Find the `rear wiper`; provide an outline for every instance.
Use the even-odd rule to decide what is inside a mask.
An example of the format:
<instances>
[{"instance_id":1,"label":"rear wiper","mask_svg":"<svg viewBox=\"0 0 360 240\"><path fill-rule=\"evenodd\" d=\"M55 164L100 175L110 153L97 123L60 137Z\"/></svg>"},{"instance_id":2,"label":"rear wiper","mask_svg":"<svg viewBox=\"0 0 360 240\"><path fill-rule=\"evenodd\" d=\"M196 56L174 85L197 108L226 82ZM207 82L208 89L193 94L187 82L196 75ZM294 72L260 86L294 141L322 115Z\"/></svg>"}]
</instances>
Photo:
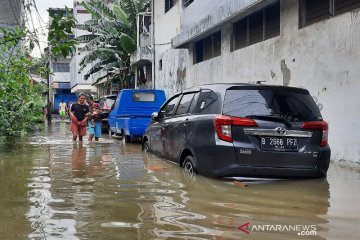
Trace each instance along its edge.
<instances>
[{"instance_id":1,"label":"rear wiper","mask_svg":"<svg viewBox=\"0 0 360 240\"><path fill-rule=\"evenodd\" d=\"M268 120L277 122L281 122L285 123L286 126L290 128L292 127L292 125L287 119L280 117L279 117L272 115L249 115L245 117L248 118L263 120Z\"/></svg>"}]
</instances>

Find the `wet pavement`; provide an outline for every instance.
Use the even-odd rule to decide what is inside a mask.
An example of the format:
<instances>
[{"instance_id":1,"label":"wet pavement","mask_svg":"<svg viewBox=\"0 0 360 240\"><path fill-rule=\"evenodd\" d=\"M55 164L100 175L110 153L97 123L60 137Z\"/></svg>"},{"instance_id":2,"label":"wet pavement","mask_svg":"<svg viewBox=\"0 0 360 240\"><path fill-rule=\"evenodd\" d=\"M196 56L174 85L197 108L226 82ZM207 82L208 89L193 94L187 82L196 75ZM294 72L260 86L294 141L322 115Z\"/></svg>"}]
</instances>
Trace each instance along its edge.
<instances>
[{"instance_id":1,"label":"wet pavement","mask_svg":"<svg viewBox=\"0 0 360 240\"><path fill-rule=\"evenodd\" d=\"M72 143L68 124L56 121L42 132L35 134L27 141L13 145L0 145L0 239L188 239L351 239L356 240L360 239L360 166L343 167L337 164L331 164L327 179L267 181L248 180L239 182L231 180L216 180L199 176L188 178L178 166L151 155L143 154L139 144L128 144L105 137L98 142Z\"/></svg>"}]
</instances>

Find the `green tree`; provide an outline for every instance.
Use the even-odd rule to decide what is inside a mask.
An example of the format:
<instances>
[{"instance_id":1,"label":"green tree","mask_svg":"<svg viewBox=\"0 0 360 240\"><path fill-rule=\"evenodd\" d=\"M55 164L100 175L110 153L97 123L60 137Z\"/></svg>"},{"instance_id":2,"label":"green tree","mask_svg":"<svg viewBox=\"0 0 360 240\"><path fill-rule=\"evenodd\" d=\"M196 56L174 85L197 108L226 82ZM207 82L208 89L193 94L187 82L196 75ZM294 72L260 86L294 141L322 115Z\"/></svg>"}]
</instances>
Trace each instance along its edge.
<instances>
[{"instance_id":1,"label":"green tree","mask_svg":"<svg viewBox=\"0 0 360 240\"><path fill-rule=\"evenodd\" d=\"M137 31L136 16L138 13L145 12L150 8L150 0L118 0L113 4L112 9L99 0L91 0L88 2L82 2L83 6L92 14L93 20L89 21L83 25L78 25L77 28L87 30L90 34L81 36L77 39L79 42L86 43L84 49L90 51L82 60L80 63L82 69L88 65L96 62L87 73L85 77L87 79L90 75L100 71L111 72L110 79L119 78L126 81L130 79L130 54L134 52L137 48L136 43L136 35Z\"/></svg>"},{"instance_id":2,"label":"green tree","mask_svg":"<svg viewBox=\"0 0 360 240\"><path fill-rule=\"evenodd\" d=\"M75 53L76 47L78 43L73 37L73 28L75 28L77 22L73 15L69 9L69 8L65 7L66 11L65 12L60 9L56 11L51 9L49 12L50 17L52 18L51 23L49 28L48 39L51 51L52 57L56 59L57 58L64 58Z\"/></svg>"},{"instance_id":3,"label":"green tree","mask_svg":"<svg viewBox=\"0 0 360 240\"><path fill-rule=\"evenodd\" d=\"M23 135L33 127L42 117L41 110L42 112L43 99L41 94L44 90L42 85L34 86L30 83L30 68L32 64L28 56L28 53L24 47L20 44L22 40L26 38L26 31L20 27L13 29L6 29L0 28L2 35L0 39L0 124L0 138L3 140L10 140Z\"/></svg>"}]
</instances>

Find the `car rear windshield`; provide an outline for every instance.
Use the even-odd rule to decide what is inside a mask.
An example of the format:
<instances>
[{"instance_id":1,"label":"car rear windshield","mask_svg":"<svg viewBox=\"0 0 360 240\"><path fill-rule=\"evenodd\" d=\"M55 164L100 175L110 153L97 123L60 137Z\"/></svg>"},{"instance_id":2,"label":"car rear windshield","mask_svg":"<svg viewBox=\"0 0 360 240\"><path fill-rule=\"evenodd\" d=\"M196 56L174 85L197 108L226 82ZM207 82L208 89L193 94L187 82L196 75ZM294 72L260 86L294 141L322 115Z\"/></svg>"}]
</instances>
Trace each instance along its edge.
<instances>
[{"instance_id":1,"label":"car rear windshield","mask_svg":"<svg viewBox=\"0 0 360 240\"><path fill-rule=\"evenodd\" d=\"M271 116L283 118L291 122L310 121L317 121L322 119L319 109L313 99L307 91L303 90L284 88L280 89L235 89L227 90L225 97L223 109L223 114L231 116L243 117L262 116Z\"/></svg>"},{"instance_id":2,"label":"car rear windshield","mask_svg":"<svg viewBox=\"0 0 360 240\"><path fill-rule=\"evenodd\" d=\"M135 92L132 94L132 98L133 102L154 102L155 100L155 93L153 92Z\"/></svg>"},{"instance_id":3,"label":"car rear windshield","mask_svg":"<svg viewBox=\"0 0 360 240\"><path fill-rule=\"evenodd\" d=\"M104 109L110 109L114 103L115 101L115 99L106 98L105 104L104 105Z\"/></svg>"}]
</instances>

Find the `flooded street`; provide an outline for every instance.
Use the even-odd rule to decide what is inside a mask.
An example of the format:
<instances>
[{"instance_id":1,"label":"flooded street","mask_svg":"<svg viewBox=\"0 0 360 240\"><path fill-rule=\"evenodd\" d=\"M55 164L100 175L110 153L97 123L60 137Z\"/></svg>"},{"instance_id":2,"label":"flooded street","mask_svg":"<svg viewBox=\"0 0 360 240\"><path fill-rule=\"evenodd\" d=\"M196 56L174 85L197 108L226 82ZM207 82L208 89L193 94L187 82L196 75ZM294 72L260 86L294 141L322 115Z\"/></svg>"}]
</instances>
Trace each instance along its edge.
<instances>
[{"instance_id":1,"label":"flooded street","mask_svg":"<svg viewBox=\"0 0 360 240\"><path fill-rule=\"evenodd\" d=\"M0 146L0 230L0 239L180 239L351 239L356 240L360 238L360 166L342 167L335 164L331 165L327 179L267 181L248 181L246 187L240 182L216 180L198 176L192 179L187 178L178 166L153 156L143 154L139 144L128 144L105 137L98 142L72 143L68 123L55 122L42 132L35 134L26 142L20 144Z\"/></svg>"}]
</instances>

